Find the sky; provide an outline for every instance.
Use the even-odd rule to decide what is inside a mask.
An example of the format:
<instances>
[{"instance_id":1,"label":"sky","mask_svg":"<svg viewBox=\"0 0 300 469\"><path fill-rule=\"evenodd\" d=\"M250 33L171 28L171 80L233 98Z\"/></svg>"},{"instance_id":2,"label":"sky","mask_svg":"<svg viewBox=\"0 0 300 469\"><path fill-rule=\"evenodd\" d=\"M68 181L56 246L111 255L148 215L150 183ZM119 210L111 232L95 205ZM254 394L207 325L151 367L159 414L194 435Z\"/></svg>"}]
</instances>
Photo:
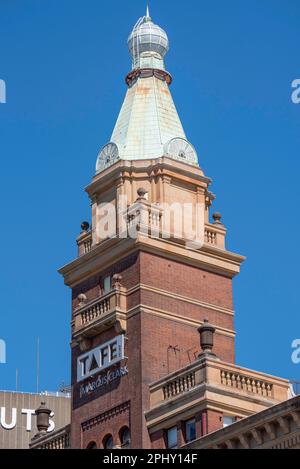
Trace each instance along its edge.
<instances>
[{"instance_id":1,"label":"sky","mask_svg":"<svg viewBox=\"0 0 300 469\"><path fill-rule=\"evenodd\" d=\"M40 342L40 390L56 391L62 382L70 384L70 325L71 309L70 292L57 270L77 256L76 240L83 220L90 220L89 201L84 189L94 175L97 153L108 142L126 91L125 78L131 67L126 40L137 19L145 14L146 2L139 0L105 2L96 0L0 0L0 78L6 82L6 104L0 104L0 191L1 209L0 338L6 342L7 364L0 364L0 389L16 390L16 368L19 374L18 390L36 392L36 359L37 337ZM227 229L227 249L247 256L240 275L234 280L234 292L236 339L236 362L242 366L300 381L300 366L291 362L292 341L300 337L299 232L300 106L291 101L292 81L300 78L299 37L300 31L300 2L296 0L206 0L150 0L150 12L153 20L167 31L171 44L165 63L173 78L171 91L188 138L197 149L200 164L206 175L213 179L212 191L218 196L213 207L221 212Z\"/></svg>"}]
</instances>

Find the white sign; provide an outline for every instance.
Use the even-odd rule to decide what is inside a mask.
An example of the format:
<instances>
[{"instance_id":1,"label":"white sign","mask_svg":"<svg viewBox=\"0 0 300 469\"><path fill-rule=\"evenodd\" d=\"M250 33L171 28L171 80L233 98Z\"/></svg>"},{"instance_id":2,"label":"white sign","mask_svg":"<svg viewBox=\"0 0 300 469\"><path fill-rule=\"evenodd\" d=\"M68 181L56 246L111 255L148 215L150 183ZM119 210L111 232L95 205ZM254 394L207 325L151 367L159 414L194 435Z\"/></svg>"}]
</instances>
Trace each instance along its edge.
<instances>
[{"instance_id":1,"label":"white sign","mask_svg":"<svg viewBox=\"0 0 300 469\"><path fill-rule=\"evenodd\" d=\"M124 359L124 335L120 335L114 339L105 343L90 351L82 355L77 358L77 382L79 382L102 371L107 368L108 368Z\"/></svg>"},{"instance_id":2,"label":"white sign","mask_svg":"<svg viewBox=\"0 0 300 469\"><path fill-rule=\"evenodd\" d=\"M5 430L13 430L17 425L17 408L13 407L8 413L8 416L6 411L6 407L0 407L0 429L1 427ZM21 414L26 416L25 420L26 424L24 426L29 433L32 429L32 416L36 414L34 409L21 409ZM55 428L54 420L50 419L49 421L50 425L49 424L48 432L52 432ZM53 417L55 413L51 412L50 416Z\"/></svg>"}]
</instances>

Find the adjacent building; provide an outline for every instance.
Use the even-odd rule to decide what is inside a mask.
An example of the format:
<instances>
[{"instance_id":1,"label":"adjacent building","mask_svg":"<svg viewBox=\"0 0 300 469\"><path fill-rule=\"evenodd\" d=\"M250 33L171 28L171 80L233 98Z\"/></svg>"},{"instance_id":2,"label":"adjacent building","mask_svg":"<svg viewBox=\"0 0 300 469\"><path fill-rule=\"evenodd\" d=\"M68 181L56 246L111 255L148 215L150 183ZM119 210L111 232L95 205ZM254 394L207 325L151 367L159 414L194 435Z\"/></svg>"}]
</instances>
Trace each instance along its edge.
<instances>
[{"instance_id":1,"label":"adjacent building","mask_svg":"<svg viewBox=\"0 0 300 469\"><path fill-rule=\"evenodd\" d=\"M40 407L42 401L46 401L51 410L49 417L50 421L50 425L48 429L48 436L52 435L59 428L63 427L70 422L70 395L65 393L25 393L6 391L0 391L0 449L28 449L31 440L37 432L36 423L35 410Z\"/></svg>"},{"instance_id":2,"label":"adjacent building","mask_svg":"<svg viewBox=\"0 0 300 469\"><path fill-rule=\"evenodd\" d=\"M300 449L300 397L297 396L244 419L222 429L195 440L183 447L186 449L279 449Z\"/></svg>"}]
</instances>

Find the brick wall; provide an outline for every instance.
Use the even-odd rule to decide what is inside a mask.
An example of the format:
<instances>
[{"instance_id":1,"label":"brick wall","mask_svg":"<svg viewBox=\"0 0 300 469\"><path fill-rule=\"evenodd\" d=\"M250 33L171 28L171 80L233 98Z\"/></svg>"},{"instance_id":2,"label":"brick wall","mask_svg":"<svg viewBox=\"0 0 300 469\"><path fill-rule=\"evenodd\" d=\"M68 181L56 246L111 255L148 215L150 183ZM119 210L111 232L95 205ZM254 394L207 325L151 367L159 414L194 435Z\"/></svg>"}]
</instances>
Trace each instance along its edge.
<instances>
[{"instance_id":1,"label":"brick wall","mask_svg":"<svg viewBox=\"0 0 300 469\"><path fill-rule=\"evenodd\" d=\"M215 431L221 428L223 428L223 414L219 412L208 409L207 412L207 433L210 433Z\"/></svg>"},{"instance_id":2,"label":"brick wall","mask_svg":"<svg viewBox=\"0 0 300 469\"><path fill-rule=\"evenodd\" d=\"M192 299L222 308L232 309L232 288L231 279L143 252L134 254L105 272L101 272L73 289L73 310L78 305L77 295L83 292L89 300L97 298L101 291L101 282L105 276L121 273L123 286L128 289L135 287L141 283L148 286L161 289L171 293L170 297L148 290L136 291L127 298L127 308L130 309L142 303L145 309L127 319L126 344L126 356L129 358L122 363L128 366L129 374L87 398L79 399L79 386L76 382L76 361L80 351L78 346L72 349L72 381L73 385L72 414L72 428L71 439L73 448L85 448L93 440L100 448L103 439L109 432L113 435L115 444L119 444L119 430L126 425L132 429L132 448L140 448L161 447L163 443L162 434L152 436L152 444L145 425L144 412L149 409L149 399L148 384L192 362L200 351L197 324L205 318L221 328L233 329L233 319L230 314L194 304ZM217 332L215 336L215 352L222 360L234 362L234 338ZM92 343L93 348L116 336L114 328L95 336ZM195 321L195 325L180 322L164 315L166 311ZM216 429L219 416L209 413L207 417L208 431ZM172 296L181 295L191 300L172 298ZM124 410L118 411L128 402L131 404Z\"/></svg>"}]
</instances>

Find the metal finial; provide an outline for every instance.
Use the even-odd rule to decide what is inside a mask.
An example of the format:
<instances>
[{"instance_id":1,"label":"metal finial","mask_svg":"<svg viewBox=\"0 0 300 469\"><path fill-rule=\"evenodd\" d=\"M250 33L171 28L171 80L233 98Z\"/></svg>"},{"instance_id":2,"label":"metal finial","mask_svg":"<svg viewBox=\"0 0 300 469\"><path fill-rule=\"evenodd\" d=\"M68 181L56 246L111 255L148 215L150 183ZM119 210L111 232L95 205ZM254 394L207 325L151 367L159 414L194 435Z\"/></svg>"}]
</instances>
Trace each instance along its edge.
<instances>
[{"instance_id":1,"label":"metal finial","mask_svg":"<svg viewBox=\"0 0 300 469\"><path fill-rule=\"evenodd\" d=\"M150 18L149 5L147 4L146 14L146 18Z\"/></svg>"}]
</instances>

